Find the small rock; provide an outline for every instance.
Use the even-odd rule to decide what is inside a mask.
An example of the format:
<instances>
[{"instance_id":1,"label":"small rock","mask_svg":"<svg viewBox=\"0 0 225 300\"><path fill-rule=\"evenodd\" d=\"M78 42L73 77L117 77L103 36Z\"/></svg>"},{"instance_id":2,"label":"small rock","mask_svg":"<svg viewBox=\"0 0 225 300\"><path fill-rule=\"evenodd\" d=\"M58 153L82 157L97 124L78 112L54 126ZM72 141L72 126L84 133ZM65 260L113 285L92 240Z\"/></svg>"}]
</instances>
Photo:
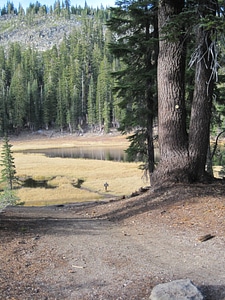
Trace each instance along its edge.
<instances>
[{"instance_id":1,"label":"small rock","mask_svg":"<svg viewBox=\"0 0 225 300\"><path fill-rule=\"evenodd\" d=\"M190 280L191 279L183 279L179 280L176 280L168 283L160 284L154 287L151 294L149 299L152 300L203 300L203 297L201 293L197 288Z\"/></svg>"}]
</instances>

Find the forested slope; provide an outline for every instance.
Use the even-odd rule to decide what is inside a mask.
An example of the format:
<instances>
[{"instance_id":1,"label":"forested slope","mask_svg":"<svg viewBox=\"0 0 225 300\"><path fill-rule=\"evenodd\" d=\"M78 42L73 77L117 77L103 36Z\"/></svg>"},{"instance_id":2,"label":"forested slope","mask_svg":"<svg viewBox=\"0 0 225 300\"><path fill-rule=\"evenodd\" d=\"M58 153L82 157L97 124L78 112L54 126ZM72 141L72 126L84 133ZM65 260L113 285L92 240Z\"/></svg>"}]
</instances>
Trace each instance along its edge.
<instances>
[{"instance_id":1,"label":"forested slope","mask_svg":"<svg viewBox=\"0 0 225 300\"><path fill-rule=\"evenodd\" d=\"M108 49L108 44L111 40L111 35L106 26L106 22L109 17L109 10L104 8L98 9L74 7L69 8L61 6L48 9L37 2L36 5L32 5L24 11L21 6L17 11L10 2L7 7L1 8L0 31L0 133L11 132L18 132L24 128L35 130L52 127L70 131L81 130L88 127L92 130L103 130L107 132L109 127L119 123L119 114L112 93L113 83L110 73L115 67L115 62Z\"/></svg>"}]
</instances>

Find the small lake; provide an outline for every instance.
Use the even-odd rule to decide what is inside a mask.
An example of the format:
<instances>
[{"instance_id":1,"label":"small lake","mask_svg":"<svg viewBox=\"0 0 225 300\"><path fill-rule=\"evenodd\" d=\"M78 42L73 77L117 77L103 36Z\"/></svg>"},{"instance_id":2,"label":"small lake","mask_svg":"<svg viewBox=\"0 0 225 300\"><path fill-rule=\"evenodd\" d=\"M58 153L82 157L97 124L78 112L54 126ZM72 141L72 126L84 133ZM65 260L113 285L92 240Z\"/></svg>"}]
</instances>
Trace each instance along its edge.
<instances>
[{"instance_id":1,"label":"small lake","mask_svg":"<svg viewBox=\"0 0 225 300\"><path fill-rule=\"evenodd\" d=\"M123 148L115 147L67 147L63 148L59 148L37 149L33 149L21 151L24 153L39 153L51 158L59 157L60 158L88 159L114 161L125 162L129 161L126 153ZM225 166L225 151L224 147L218 147L217 151L213 159L213 165ZM155 149L155 158L157 162L159 158L158 149Z\"/></svg>"},{"instance_id":2,"label":"small lake","mask_svg":"<svg viewBox=\"0 0 225 300\"><path fill-rule=\"evenodd\" d=\"M24 150L23 153L38 153L43 154L48 157L55 158L55 157L66 158L70 158L79 159L77 158L86 159L104 160L113 161L119 161L123 162L127 161L127 155L124 150L125 149L120 148L116 148L96 147L80 147L78 148L74 147L68 148L59 148L41 149Z\"/></svg>"}]
</instances>

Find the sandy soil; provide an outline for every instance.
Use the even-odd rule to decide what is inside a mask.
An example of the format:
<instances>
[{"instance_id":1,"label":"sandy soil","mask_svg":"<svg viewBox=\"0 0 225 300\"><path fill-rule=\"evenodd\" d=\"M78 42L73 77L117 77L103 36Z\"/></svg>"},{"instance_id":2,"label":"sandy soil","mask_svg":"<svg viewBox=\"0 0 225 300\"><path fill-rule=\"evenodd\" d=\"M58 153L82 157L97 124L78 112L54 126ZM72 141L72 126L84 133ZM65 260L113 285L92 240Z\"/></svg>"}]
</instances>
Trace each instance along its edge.
<instances>
[{"instance_id":1,"label":"sandy soil","mask_svg":"<svg viewBox=\"0 0 225 300\"><path fill-rule=\"evenodd\" d=\"M47 299L69 299L73 300L88 299L127 299L132 300L148 299L154 285L176 279L189 278L200 288L206 299L219 300L225 299L225 185L217 183L210 185L194 185L190 186L178 185L162 189L149 190L136 197L132 197L124 199L108 199L104 201L43 207L9 207L0 214L0 299L32 300ZM207 235L212 238L205 241L202 237Z\"/></svg>"}]
</instances>

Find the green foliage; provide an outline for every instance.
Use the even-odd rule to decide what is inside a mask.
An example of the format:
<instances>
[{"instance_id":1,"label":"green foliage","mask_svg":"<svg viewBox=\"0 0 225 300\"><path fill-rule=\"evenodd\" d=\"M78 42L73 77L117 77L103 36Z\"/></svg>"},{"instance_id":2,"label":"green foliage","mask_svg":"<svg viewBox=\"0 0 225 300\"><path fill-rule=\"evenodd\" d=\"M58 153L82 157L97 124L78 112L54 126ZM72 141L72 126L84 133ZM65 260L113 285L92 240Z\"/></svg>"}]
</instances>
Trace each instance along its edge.
<instances>
[{"instance_id":1,"label":"green foliage","mask_svg":"<svg viewBox=\"0 0 225 300\"><path fill-rule=\"evenodd\" d=\"M6 188L5 187L4 191L0 192L0 211L6 207L6 206L11 205L16 205L19 199L16 195L15 193L16 192L10 189ZM22 206L22 203L18 203L21 204Z\"/></svg>"},{"instance_id":2,"label":"green foliage","mask_svg":"<svg viewBox=\"0 0 225 300\"><path fill-rule=\"evenodd\" d=\"M12 145L9 142L9 140L7 136L4 137L3 145L3 149L1 154L2 158L1 163L2 168L1 172L2 178L1 182L5 185L4 190L0 192L0 210L9 205L15 205L19 199L13 190L13 182L17 179L15 178L16 170L14 160L11 149Z\"/></svg>"},{"instance_id":3,"label":"green foliage","mask_svg":"<svg viewBox=\"0 0 225 300\"><path fill-rule=\"evenodd\" d=\"M87 5L86 9L77 8L70 12L70 0L61 5L60 1L56 1L52 12L55 16L46 16L46 20L54 21L56 26L64 22L63 15L67 18L72 14L73 32L65 36L61 42L44 51L38 51L31 48L24 49L19 43L10 43L7 51L0 46L0 132L20 133L24 128L34 130L54 128L64 131L69 129L71 133L77 131L78 125L83 127L88 126L98 128L99 122L104 124L107 132L113 118L118 123L117 116L113 111L115 104L112 94L112 88L113 84L110 78L110 74L114 60L108 49L108 44L111 40L111 36L105 24L109 11L105 9L97 10L90 10ZM35 27L41 19L43 23L43 6L38 3L29 5L25 16L21 16L24 23ZM100 67L104 60L104 66ZM101 106L97 105L101 100Z\"/></svg>"},{"instance_id":4,"label":"green foliage","mask_svg":"<svg viewBox=\"0 0 225 300\"><path fill-rule=\"evenodd\" d=\"M108 23L109 27L114 34L114 40L110 45L110 50L118 60L118 67L113 74L115 78L115 86L114 90L119 101L119 108L124 112L123 117L120 121L120 130L125 133L135 130L135 134L130 137L131 143L127 152L132 159L139 157L147 166L147 168L151 174L154 168L153 126L153 121L157 114L156 70L157 68L158 42L157 21L156 5L154 0L150 2L141 1L120 1L117 8L111 8L112 16ZM150 159L147 158L151 153Z\"/></svg>"},{"instance_id":5,"label":"green foliage","mask_svg":"<svg viewBox=\"0 0 225 300\"><path fill-rule=\"evenodd\" d=\"M100 65L99 72L99 74L97 82L96 105L98 109L97 110L97 119L99 124L99 128L105 127L104 128L105 132L109 132L110 121L110 117L112 110L112 105L111 88L110 67L110 65L108 61L106 56L105 55Z\"/></svg>"},{"instance_id":6,"label":"green foliage","mask_svg":"<svg viewBox=\"0 0 225 300\"><path fill-rule=\"evenodd\" d=\"M14 159L13 157L11 148L12 146L9 142L9 138L6 136L5 135L3 142L3 147L1 155L2 159L0 164L2 167L1 173L2 177L2 182L5 183L8 189L11 190L13 189L13 183L15 180L16 168L14 163Z\"/></svg>"},{"instance_id":7,"label":"green foliage","mask_svg":"<svg viewBox=\"0 0 225 300\"><path fill-rule=\"evenodd\" d=\"M135 134L130 135L129 137L130 145L128 149L126 150L127 156L128 161L141 161L145 163L147 163L147 160L148 154L146 140L147 142L146 133L146 132L147 131L139 129L141 130L136 130Z\"/></svg>"}]
</instances>

